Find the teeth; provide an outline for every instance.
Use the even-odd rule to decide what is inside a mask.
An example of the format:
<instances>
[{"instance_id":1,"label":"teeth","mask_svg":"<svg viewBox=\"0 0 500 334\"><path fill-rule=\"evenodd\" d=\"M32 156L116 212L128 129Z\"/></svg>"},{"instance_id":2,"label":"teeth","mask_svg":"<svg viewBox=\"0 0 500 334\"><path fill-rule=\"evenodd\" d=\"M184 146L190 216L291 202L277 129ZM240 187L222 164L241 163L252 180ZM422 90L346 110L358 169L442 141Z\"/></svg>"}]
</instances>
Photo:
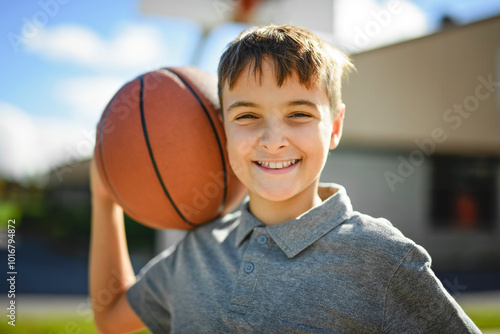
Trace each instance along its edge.
<instances>
[{"instance_id":1,"label":"teeth","mask_svg":"<svg viewBox=\"0 0 500 334\"><path fill-rule=\"evenodd\" d=\"M278 169L288 167L296 163L298 161L294 159L295 160L291 160L282 162L273 162L257 161L257 162L259 165L273 169Z\"/></svg>"}]
</instances>

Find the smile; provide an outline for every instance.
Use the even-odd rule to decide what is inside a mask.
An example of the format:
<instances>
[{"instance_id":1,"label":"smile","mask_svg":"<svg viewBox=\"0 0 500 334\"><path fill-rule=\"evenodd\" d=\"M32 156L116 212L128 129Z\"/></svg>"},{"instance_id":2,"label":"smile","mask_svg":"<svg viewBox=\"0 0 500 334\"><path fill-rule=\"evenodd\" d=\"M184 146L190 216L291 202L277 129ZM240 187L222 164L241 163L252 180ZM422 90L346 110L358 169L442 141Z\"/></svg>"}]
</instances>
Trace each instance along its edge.
<instances>
[{"instance_id":1,"label":"smile","mask_svg":"<svg viewBox=\"0 0 500 334\"><path fill-rule=\"evenodd\" d=\"M291 160L278 162L258 161L256 161L257 164L263 167L265 167L271 169L279 169L288 167L296 164L299 160L295 159Z\"/></svg>"}]
</instances>

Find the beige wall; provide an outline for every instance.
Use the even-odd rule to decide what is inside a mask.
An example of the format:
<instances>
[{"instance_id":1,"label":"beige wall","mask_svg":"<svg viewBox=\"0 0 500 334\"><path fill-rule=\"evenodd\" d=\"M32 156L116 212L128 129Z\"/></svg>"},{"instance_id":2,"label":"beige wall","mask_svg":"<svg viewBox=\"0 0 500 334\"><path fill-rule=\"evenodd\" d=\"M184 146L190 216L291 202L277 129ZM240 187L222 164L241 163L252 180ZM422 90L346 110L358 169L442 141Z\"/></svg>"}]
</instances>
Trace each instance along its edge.
<instances>
[{"instance_id":1,"label":"beige wall","mask_svg":"<svg viewBox=\"0 0 500 334\"><path fill-rule=\"evenodd\" d=\"M419 149L414 140L433 140L432 133L434 129L439 128L443 130L435 146L437 153L482 154L500 155L500 87L493 87L493 93L485 87L480 78L488 81L489 76L495 82L499 82L500 46L500 16L488 20L454 28L414 40L353 55L353 59L357 68L357 73L352 74L343 91L347 110L343 142L348 144L382 148L409 150ZM452 111L454 104L468 104L469 111L464 107L464 116ZM476 91L479 85L483 86Z\"/></svg>"}]
</instances>

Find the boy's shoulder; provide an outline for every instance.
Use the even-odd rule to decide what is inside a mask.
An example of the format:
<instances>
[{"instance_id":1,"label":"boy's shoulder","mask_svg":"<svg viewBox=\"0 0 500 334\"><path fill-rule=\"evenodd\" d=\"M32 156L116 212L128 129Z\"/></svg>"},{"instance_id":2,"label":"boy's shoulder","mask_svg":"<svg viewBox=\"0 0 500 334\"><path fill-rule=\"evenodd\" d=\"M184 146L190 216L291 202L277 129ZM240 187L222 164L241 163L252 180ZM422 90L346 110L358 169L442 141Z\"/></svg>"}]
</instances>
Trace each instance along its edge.
<instances>
[{"instance_id":1,"label":"boy's shoulder","mask_svg":"<svg viewBox=\"0 0 500 334\"><path fill-rule=\"evenodd\" d=\"M414 241L407 237L386 218L376 218L366 214L357 211L353 211L348 219L324 236L323 242L334 245L341 245L359 253L368 258L376 258L389 264L389 262L398 265L412 251L416 251L430 261L430 258L424 248L416 244Z\"/></svg>"},{"instance_id":2,"label":"boy's shoulder","mask_svg":"<svg viewBox=\"0 0 500 334\"><path fill-rule=\"evenodd\" d=\"M410 244L414 244L413 241L404 236L402 232L391 223L388 219L381 217L376 218L366 214L357 211L353 211L349 218L344 221L339 227L338 233L343 236L352 238L359 241L368 242L371 240L374 242L388 242L390 243L395 242L402 245Z\"/></svg>"}]
</instances>

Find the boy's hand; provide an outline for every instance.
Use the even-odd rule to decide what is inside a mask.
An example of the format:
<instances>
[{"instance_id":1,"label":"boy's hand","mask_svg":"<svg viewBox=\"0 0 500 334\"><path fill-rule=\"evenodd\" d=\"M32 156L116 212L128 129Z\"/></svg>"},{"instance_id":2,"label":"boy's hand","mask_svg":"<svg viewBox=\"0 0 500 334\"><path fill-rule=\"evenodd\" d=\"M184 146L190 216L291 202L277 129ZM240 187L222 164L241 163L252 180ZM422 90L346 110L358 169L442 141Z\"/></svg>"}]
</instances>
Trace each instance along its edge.
<instances>
[{"instance_id":1,"label":"boy's hand","mask_svg":"<svg viewBox=\"0 0 500 334\"><path fill-rule=\"evenodd\" d=\"M112 201L112 200L99 174L96 162L95 157L93 157L90 164L90 188L93 200L95 198L101 200Z\"/></svg>"},{"instance_id":2,"label":"boy's hand","mask_svg":"<svg viewBox=\"0 0 500 334\"><path fill-rule=\"evenodd\" d=\"M123 333L141 329L145 327L128 303L126 292L128 288L135 280L135 275L130 260L126 240L123 211L121 207L114 202L100 176L94 156L90 164L90 185L92 196L92 221L91 238L90 261L89 265L90 271L90 295L92 302L96 324L101 332L110 333ZM103 292L110 295L103 300Z\"/></svg>"}]
</instances>

